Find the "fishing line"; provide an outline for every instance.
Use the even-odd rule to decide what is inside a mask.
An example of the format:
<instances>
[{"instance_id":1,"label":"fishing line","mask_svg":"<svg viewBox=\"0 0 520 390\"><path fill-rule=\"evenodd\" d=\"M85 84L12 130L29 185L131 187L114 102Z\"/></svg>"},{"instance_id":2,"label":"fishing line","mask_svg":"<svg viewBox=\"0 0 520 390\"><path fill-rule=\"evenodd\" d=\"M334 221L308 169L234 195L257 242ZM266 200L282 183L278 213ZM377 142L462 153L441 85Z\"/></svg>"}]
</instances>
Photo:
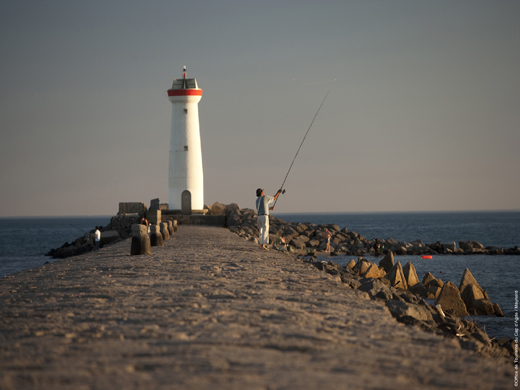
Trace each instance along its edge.
<instances>
[{"instance_id":1,"label":"fishing line","mask_svg":"<svg viewBox=\"0 0 520 390\"><path fill-rule=\"evenodd\" d=\"M90 233L85 231L85 230L79 228L71 224L68 224L68 225L77 229L87 234L91 234Z\"/></svg>"},{"instance_id":2,"label":"fishing line","mask_svg":"<svg viewBox=\"0 0 520 390\"><path fill-rule=\"evenodd\" d=\"M322 102L313 118L307 131L293 159L288 171L280 188L283 189L283 187L291 170L295 160L307 136L317 116L327 97L330 91L328 91L325 96ZM275 206L278 198L277 198L274 203L273 207ZM286 192L283 190L282 194Z\"/></svg>"}]
</instances>

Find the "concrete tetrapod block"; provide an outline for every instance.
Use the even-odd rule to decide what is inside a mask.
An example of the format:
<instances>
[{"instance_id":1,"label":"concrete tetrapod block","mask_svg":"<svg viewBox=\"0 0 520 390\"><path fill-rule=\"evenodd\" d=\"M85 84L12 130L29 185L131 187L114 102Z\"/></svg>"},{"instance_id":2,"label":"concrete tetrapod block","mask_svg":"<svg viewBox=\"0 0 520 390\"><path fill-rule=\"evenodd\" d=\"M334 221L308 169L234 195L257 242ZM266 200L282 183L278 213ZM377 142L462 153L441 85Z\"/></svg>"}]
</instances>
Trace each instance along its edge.
<instances>
[{"instance_id":1,"label":"concrete tetrapod block","mask_svg":"<svg viewBox=\"0 0 520 390\"><path fill-rule=\"evenodd\" d=\"M171 221L173 222L173 226L174 232L177 232L178 230L178 225L177 220L173 220L175 221Z\"/></svg>"},{"instance_id":2,"label":"concrete tetrapod block","mask_svg":"<svg viewBox=\"0 0 520 390\"><path fill-rule=\"evenodd\" d=\"M451 310L453 315L460 317L468 316L469 314L463 301L460 295L459 289L451 282L449 280L442 288L440 294L437 298L434 304L437 305L441 305L443 310Z\"/></svg>"},{"instance_id":3,"label":"concrete tetrapod block","mask_svg":"<svg viewBox=\"0 0 520 390\"><path fill-rule=\"evenodd\" d=\"M427 272L424 276L422 282L425 286L426 285L431 281L437 279L429 272Z\"/></svg>"},{"instance_id":4,"label":"concrete tetrapod block","mask_svg":"<svg viewBox=\"0 0 520 390\"><path fill-rule=\"evenodd\" d=\"M361 275L367 272L371 265L371 264L368 260L361 258L360 258L356 264L352 269L356 274Z\"/></svg>"},{"instance_id":5,"label":"concrete tetrapod block","mask_svg":"<svg viewBox=\"0 0 520 390\"><path fill-rule=\"evenodd\" d=\"M392 286L395 287L402 289L408 289L408 287L404 274L403 269L399 261L396 262L392 268L387 274L385 277L386 279L390 280Z\"/></svg>"},{"instance_id":6,"label":"concrete tetrapod block","mask_svg":"<svg viewBox=\"0 0 520 390\"><path fill-rule=\"evenodd\" d=\"M160 231L160 226L156 225L151 225L150 230L151 228L150 239L151 246L158 246L163 247L164 245L164 241L162 235Z\"/></svg>"},{"instance_id":7,"label":"concrete tetrapod block","mask_svg":"<svg viewBox=\"0 0 520 390\"><path fill-rule=\"evenodd\" d=\"M472 284L477 288L483 292L484 291L480 285L478 283L468 268L465 268L464 272L459 285L459 292L462 293L466 287L467 285Z\"/></svg>"},{"instance_id":8,"label":"concrete tetrapod block","mask_svg":"<svg viewBox=\"0 0 520 390\"><path fill-rule=\"evenodd\" d=\"M394 265L394 259L393 252L389 251L385 256L379 263L379 266L383 268L387 274L388 274Z\"/></svg>"},{"instance_id":9,"label":"concrete tetrapod block","mask_svg":"<svg viewBox=\"0 0 520 390\"><path fill-rule=\"evenodd\" d=\"M403 268L404 276L408 285L408 287L410 287L418 283L419 283L419 281L416 270L412 263L408 262Z\"/></svg>"},{"instance_id":10,"label":"concrete tetrapod block","mask_svg":"<svg viewBox=\"0 0 520 390\"><path fill-rule=\"evenodd\" d=\"M376 264L372 263L369 267L364 273L360 275L363 278L378 278L382 276L381 274L381 270L379 268Z\"/></svg>"},{"instance_id":11,"label":"concrete tetrapod block","mask_svg":"<svg viewBox=\"0 0 520 390\"><path fill-rule=\"evenodd\" d=\"M170 237L168 229L168 225L166 222L162 222L161 224L160 222L160 232L162 236L164 241L169 240Z\"/></svg>"},{"instance_id":12,"label":"concrete tetrapod block","mask_svg":"<svg viewBox=\"0 0 520 390\"><path fill-rule=\"evenodd\" d=\"M168 225L168 231L171 237L174 233L174 230L172 220L169 220L167 221Z\"/></svg>"},{"instance_id":13,"label":"concrete tetrapod block","mask_svg":"<svg viewBox=\"0 0 520 390\"><path fill-rule=\"evenodd\" d=\"M131 255L152 255L151 249L150 238L147 231L147 226L139 224L133 224L132 227Z\"/></svg>"}]
</instances>

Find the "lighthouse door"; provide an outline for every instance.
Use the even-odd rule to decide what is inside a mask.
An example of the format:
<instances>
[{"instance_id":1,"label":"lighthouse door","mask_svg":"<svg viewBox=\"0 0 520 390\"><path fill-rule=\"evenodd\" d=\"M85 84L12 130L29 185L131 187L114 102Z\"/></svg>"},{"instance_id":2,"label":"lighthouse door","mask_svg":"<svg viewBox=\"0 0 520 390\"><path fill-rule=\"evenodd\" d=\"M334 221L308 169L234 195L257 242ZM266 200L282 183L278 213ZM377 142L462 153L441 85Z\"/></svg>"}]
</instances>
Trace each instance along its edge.
<instances>
[{"instance_id":1,"label":"lighthouse door","mask_svg":"<svg viewBox=\"0 0 520 390\"><path fill-rule=\"evenodd\" d=\"M192 213L191 198L191 192L187 190L186 190L182 192L181 209L181 214L184 215L191 215Z\"/></svg>"}]
</instances>

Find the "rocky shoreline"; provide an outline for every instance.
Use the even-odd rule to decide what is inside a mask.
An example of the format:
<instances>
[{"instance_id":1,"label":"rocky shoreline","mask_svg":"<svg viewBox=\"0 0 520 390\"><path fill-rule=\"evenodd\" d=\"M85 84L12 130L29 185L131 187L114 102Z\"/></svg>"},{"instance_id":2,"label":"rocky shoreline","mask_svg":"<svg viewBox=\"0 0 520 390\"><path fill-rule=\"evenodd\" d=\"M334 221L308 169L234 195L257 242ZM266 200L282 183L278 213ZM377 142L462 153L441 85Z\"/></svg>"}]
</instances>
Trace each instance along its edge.
<instances>
[{"instance_id":1,"label":"rocky shoreline","mask_svg":"<svg viewBox=\"0 0 520 390\"><path fill-rule=\"evenodd\" d=\"M353 288L367 293L372 300L383 302L393 316L399 322L409 325L419 326L423 330L456 339L464 349L469 349L486 356L499 356L514 357L514 340L510 338L492 338L472 320L461 318L468 315L467 306L473 315L479 310L478 314L504 316L498 304L490 302L485 291L479 286L467 268L461 281L461 287L457 288L452 282L443 283L440 279L436 279L429 273L425 275L422 282L418 282L406 289L397 287L395 280L401 278L407 280L398 261L387 275L380 277L370 276L370 268L379 268L374 264L365 259L360 258L357 263L342 266L331 261L327 262L303 257L302 259L328 274L339 276L342 282ZM429 304L416 292L423 290L425 286L438 289L438 296L433 305ZM418 278L413 270L408 278ZM406 267L414 269L410 262ZM442 288L436 287L440 284Z\"/></svg>"},{"instance_id":2,"label":"rocky shoreline","mask_svg":"<svg viewBox=\"0 0 520 390\"><path fill-rule=\"evenodd\" d=\"M324 251L325 247L323 235L326 228L333 234L330 241L331 253L345 255L359 256L375 254L376 238L369 239L347 228L340 229L338 225L333 224L325 225L318 225L310 223L292 223L270 216L270 236L271 242L275 242L277 237L285 236L286 242L292 247L299 250ZM520 248L501 248L497 246L485 246L473 240L458 242L443 243L437 242L428 244L418 240L408 243L389 238L385 239L378 238L376 242L380 244L382 250L390 251L398 255L437 255L442 254L465 255L487 254L492 255L520 255ZM232 231L243 237L254 241L258 236L258 229L256 225L256 211L249 209L242 209L236 204L224 205L216 203L209 208L211 213L226 215L227 227Z\"/></svg>"}]
</instances>

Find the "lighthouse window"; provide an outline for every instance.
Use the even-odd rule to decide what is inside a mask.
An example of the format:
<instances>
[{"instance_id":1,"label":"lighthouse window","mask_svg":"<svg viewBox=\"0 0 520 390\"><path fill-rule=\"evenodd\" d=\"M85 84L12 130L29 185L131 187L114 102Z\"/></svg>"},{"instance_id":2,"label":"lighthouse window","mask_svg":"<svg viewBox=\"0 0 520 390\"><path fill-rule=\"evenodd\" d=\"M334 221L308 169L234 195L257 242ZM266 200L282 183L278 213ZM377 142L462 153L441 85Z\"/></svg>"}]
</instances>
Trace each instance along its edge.
<instances>
[{"instance_id":1,"label":"lighthouse window","mask_svg":"<svg viewBox=\"0 0 520 390\"><path fill-rule=\"evenodd\" d=\"M186 113L187 115L188 109L184 109L184 113Z\"/></svg>"},{"instance_id":2,"label":"lighthouse window","mask_svg":"<svg viewBox=\"0 0 520 390\"><path fill-rule=\"evenodd\" d=\"M184 146L184 151L188 151L188 146L186 146L188 145Z\"/></svg>"}]
</instances>

